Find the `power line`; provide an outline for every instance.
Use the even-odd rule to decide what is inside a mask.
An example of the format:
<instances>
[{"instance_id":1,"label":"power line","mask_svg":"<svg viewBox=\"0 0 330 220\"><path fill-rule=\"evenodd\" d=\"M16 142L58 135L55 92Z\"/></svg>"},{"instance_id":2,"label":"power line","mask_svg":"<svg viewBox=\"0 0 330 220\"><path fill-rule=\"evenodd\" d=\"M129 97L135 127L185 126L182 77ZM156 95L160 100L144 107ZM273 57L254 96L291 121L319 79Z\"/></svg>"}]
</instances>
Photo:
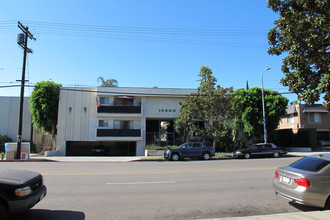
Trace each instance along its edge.
<instances>
[{"instance_id":1,"label":"power line","mask_svg":"<svg viewBox=\"0 0 330 220\"><path fill-rule=\"evenodd\" d=\"M37 34L56 35L74 37L79 37L102 38L120 40L140 41L186 44L188 44L219 46L238 47L263 48L264 44L253 44L245 42L243 43L218 41L219 37L244 37L264 36L266 31L267 30L236 30L214 29L204 29L170 28L148 27L139 26L141 27L125 26L107 26L78 24L56 23L47 22L29 21L25 21ZM0 31L10 31L13 21L0 21Z\"/></svg>"},{"instance_id":2,"label":"power line","mask_svg":"<svg viewBox=\"0 0 330 220\"><path fill-rule=\"evenodd\" d=\"M61 87L60 90L67 91L84 92L89 93L93 93L112 94L118 94L118 92L107 91L93 90L99 88L97 87ZM122 93L133 95L150 95L150 93L130 93L124 92ZM9 85L7 86L0 86L0 90L1 88L14 87L19 87L20 85ZM278 92L278 94L296 94L293 92ZM155 94L153 95L166 96L171 95L175 96L175 94ZM33 88L36 86L32 85L26 85L25 87ZM181 95L181 94L178 96L187 96L185 95ZM98 87L101 88L108 88L106 87ZM118 88L120 88L119 86Z\"/></svg>"}]
</instances>

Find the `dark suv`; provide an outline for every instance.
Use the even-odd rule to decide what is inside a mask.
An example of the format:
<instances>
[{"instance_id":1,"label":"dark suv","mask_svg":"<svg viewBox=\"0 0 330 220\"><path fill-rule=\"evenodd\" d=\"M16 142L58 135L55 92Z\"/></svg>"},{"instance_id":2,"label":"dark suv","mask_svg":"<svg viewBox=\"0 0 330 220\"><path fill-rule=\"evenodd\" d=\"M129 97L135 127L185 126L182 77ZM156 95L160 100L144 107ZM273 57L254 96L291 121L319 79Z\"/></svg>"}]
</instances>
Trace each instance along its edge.
<instances>
[{"instance_id":1,"label":"dark suv","mask_svg":"<svg viewBox=\"0 0 330 220\"><path fill-rule=\"evenodd\" d=\"M181 145L177 148L175 149L165 150L164 153L164 158L166 159L175 161L186 158L200 158L206 160L210 159L211 157L215 155L215 150L213 146L211 144L203 142L189 142Z\"/></svg>"},{"instance_id":2,"label":"dark suv","mask_svg":"<svg viewBox=\"0 0 330 220\"><path fill-rule=\"evenodd\" d=\"M22 170L6 169L0 169L0 220L6 220L10 218L10 215L20 213L31 208L44 198L47 192L47 190L43 182L43 178L41 174L35 172Z\"/></svg>"}]
</instances>

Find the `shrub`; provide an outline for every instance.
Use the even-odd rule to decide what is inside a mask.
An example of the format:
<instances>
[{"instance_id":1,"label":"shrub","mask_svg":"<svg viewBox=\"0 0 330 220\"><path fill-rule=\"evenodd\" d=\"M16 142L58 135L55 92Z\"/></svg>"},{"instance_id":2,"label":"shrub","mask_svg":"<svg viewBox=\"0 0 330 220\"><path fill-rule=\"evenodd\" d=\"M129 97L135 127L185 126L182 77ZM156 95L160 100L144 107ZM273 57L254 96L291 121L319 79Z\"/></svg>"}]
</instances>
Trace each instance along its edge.
<instances>
[{"instance_id":1,"label":"shrub","mask_svg":"<svg viewBox=\"0 0 330 220\"><path fill-rule=\"evenodd\" d=\"M145 148L143 149L148 150L161 150L174 149L178 147L177 145L173 145L163 146L156 145L152 144L154 145L149 145L145 146Z\"/></svg>"},{"instance_id":2,"label":"shrub","mask_svg":"<svg viewBox=\"0 0 330 220\"><path fill-rule=\"evenodd\" d=\"M4 135L0 135L0 152L5 152L5 143L7 142L11 142L14 141L10 138Z\"/></svg>"}]
</instances>

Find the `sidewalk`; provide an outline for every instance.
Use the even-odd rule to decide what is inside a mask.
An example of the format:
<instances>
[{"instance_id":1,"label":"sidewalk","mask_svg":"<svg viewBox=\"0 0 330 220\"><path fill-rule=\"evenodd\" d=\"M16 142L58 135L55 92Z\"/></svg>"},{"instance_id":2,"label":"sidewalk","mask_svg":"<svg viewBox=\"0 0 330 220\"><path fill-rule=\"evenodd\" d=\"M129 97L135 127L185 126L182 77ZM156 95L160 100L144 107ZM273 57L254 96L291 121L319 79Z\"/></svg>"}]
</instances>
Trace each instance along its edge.
<instances>
[{"instance_id":1,"label":"sidewalk","mask_svg":"<svg viewBox=\"0 0 330 220\"><path fill-rule=\"evenodd\" d=\"M285 213L266 215L251 216L245 217L231 217L227 218L211 219L214 220L276 220L312 220L326 220L330 219L330 210L325 210L327 211L321 211L303 212Z\"/></svg>"}]
</instances>

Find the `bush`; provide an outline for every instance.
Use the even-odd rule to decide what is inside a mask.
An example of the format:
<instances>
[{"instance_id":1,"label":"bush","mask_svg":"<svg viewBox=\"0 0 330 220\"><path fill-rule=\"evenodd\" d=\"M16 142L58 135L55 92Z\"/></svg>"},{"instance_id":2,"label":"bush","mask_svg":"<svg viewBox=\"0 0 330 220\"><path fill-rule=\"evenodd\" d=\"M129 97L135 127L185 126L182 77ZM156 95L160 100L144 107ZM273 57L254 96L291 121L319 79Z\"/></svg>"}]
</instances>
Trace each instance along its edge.
<instances>
[{"instance_id":1,"label":"bush","mask_svg":"<svg viewBox=\"0 0 330 220\"><path fill-rule=\"evenodd\" d=\"M174 149L178 147L177 145L160 146L158 146L160 145L148 145L143 149L148 150L161 150Z\"/></svg>"},{"instance_id":2,"label":"bush","mask_svg":"<svg viewBox=\"0 0 330 220\"><path fill-rule=\"evenodd\" d=\"M5 152L5 143L7 142L11 142L14 141L10 138L4 135L0 135L0 153L3 152Z\"/></svg>"}]
</instances>

